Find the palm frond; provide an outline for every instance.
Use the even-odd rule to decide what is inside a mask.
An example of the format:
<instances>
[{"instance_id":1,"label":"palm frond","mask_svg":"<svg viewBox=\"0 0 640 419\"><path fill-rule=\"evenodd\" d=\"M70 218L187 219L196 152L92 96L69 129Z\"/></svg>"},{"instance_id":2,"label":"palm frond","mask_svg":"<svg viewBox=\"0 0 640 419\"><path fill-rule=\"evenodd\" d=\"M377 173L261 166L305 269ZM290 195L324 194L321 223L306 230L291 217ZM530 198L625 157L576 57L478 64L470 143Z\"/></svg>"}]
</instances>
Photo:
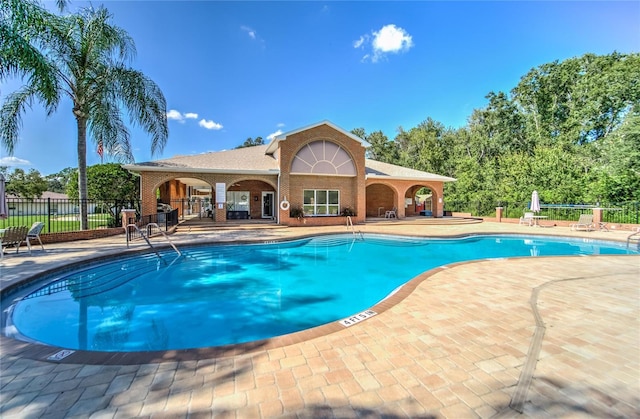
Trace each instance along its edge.
<instances>
[{"instance_id":1,"label":"palm frond","mask_svg":"<svg viewBox=\"0 0 640 419\"><path fill-rule=\"evenodd\" d=\"M17 145L19 131L22 126L22 115L26 108L32 104L34 96L38 93L32 86L27 85L9 95L8 96L0 109L0 141L3 145L9 154L13 154L16 143Z\"/></svg>"},{"instance_id":2,"label":"palm frond","mask_svg":"<svg viewBox=\"0 0 640 419\"><path fill-rule=\"evenodd\" d=\"M145 131L151 135L151 149L153 154L163 151L168 137L168 127L166 115L166 98L157 84L140 72L129 68L119 66L111 69L112 86L117 89L115 93L129 112L130 120L133 124L140 125Z\"/></svg>"}]
</instances>

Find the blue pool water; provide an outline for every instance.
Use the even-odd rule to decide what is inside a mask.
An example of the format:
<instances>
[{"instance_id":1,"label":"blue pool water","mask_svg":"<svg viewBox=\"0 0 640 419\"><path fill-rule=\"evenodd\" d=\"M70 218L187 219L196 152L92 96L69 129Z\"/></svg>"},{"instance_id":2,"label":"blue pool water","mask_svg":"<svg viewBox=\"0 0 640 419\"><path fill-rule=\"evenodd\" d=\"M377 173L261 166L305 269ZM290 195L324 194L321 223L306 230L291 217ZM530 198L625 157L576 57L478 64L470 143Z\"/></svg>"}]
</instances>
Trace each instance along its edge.
<instances>
[{"instance_id":1,"label":"blue pool water","mask_svg":"<svg viewBox=\"0 0 640 419\"><path fill-rule=\"evenodd\" d=\"M365 235L363 240L354 240L354 235L333 235L282 243L206 246L184 249L181 258L171 251L161 252L161 258L151 254L116 259L57 277L44 279L9 307L12 314L5 330L9 335L71 349L103 351L140 351L195 348L246 342L287 334L349 317L374 305L398 287L426 270L459 261L520 256L627 254L624 244L580 239L509 236L477 236L461 239L431 239Z\"/></svg>"}]
</instances>

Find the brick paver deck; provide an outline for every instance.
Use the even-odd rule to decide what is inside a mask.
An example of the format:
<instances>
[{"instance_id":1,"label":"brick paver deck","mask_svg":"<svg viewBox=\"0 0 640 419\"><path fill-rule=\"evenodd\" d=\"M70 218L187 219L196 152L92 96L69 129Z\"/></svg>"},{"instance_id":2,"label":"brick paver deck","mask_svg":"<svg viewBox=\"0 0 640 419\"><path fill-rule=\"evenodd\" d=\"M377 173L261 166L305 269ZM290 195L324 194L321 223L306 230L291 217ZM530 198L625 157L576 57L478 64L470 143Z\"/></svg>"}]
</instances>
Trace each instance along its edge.
<instances>
[{"instance_id":1,"label":"brick paver deck","mask_svg":"<svg viewBox=\"0 0 640 419\"><path fill-rule=\"evenodd\" d=\"M640 255L501 259L451 265L421 275L379 307L379 314L351 327L308 331L297 343L289 344L284 340L230 356L128 365L100 365L46 362L46 351L35 357L26 344L22 353L11 339L1 338L0 393L0 415L4 418L47 418L218 417L256 418L263 417L520 417L519 409L528 417L640 417ZM35 251L33 256L8 256L0 267L3 289L23 277L26 268L31 272L101 254L121 251L123 238L49 246L46 253ZM435 235L493 231L531 233L533 228L486 223L468 226L420 227L390 223L380 226L362 226L360 230ZM174 235L181 242L206 238L218 240L273 239L328 230L298 229L231 231ZM554 228L542 232L548 234L577 235L567 229ZM616 233L586 236L621 240L625 235Z\"/></svg>"}]
</instances>

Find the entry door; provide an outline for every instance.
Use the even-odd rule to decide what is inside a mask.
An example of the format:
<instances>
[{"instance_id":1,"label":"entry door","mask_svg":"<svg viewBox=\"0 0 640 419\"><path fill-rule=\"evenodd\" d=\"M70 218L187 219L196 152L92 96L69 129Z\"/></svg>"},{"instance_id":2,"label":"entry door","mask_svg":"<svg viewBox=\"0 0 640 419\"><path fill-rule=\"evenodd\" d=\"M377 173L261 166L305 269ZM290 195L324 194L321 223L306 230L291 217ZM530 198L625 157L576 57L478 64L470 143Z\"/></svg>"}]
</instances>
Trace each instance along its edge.
<instances>
[{"instance_id":1,"label":"entry door","mask_svg":"<svg viewBox=\"0 0 640 419\"><path fill-rule=\"evenodd\" d=\"M274 218L274 192L262 192L262 218Z\"/></svg>"}]
</instances>

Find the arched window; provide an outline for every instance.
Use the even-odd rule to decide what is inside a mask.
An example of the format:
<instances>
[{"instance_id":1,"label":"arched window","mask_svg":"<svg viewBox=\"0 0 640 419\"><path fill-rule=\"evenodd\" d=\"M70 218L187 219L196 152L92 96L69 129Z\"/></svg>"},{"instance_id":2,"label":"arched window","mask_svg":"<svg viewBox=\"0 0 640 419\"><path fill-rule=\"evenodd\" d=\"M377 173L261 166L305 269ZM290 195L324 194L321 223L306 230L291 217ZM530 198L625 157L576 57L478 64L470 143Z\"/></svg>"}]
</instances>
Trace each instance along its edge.
<instances>
[{"instance_id":1,"label":"arched window","mask_svg":"<svg viewBox=\"0 0 640 419\"><path fill-rule=\"evenodd\" d=\"M310 143L301 148L296 155L293 160L291 168L291 173L300 174L318 174L331 175L356 176L356 168L349 154L342 148L338 145L328 140L319 140Z\"/></svg>"}]
</instances>

